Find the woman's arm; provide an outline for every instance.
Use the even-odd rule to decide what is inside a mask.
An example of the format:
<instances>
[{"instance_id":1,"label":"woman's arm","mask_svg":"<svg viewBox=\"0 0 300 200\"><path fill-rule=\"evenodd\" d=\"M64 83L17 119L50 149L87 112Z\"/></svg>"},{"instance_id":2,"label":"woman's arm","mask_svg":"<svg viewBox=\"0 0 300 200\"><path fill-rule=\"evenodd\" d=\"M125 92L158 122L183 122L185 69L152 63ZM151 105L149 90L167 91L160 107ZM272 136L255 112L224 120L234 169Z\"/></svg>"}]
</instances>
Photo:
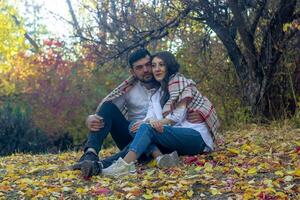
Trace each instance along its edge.
<instances>
[{"instance_id":1,"label":"woman's arm","mask_svg":"<svg viewBox=\"0 0 300 200\"><path fill-rule=\"evenodd\" d=\"M164 125L168 125L172 126L183 121L185 119L186 113L186 101L182 101L177 105L176 109L174 109L172 113L168 114L164 119L158 120L150 120L149 122L152 127L157 131L161 133L163 132L163 127Z\"/></svg>"}]
</instances>

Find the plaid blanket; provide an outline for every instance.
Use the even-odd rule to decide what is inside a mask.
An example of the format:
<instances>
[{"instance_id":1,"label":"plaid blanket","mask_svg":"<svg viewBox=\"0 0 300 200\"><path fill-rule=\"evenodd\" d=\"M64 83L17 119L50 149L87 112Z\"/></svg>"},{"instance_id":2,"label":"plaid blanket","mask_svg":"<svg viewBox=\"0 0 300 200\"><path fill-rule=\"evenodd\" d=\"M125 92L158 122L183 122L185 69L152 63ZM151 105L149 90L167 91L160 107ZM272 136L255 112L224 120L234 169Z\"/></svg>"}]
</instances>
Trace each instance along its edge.
<instances>
[{"instance_id":1,"label":"plaid blanket","mask_svg":"<svg viewBox=\"0 0 300 200\"><path fill-rule=\"evenodd\" d=\"M206 123L209 128L211 133L214 140L219 136L217 130L220 125L216 112L212 104L207 97L203 96L196 87L196 84L191 80L186 78L181 74L177 73L171 77L168 85L168 89L170 94L170 98L166 103L163 108L163 115L165 116L174 110L177 104L186 98L188 103L187 106L188 112L191 111L198 112L202 117Z\"/></svg>"},{"instance_id":2,"label":"plaid blanket","mask_svg":"<svg viewBox=\"0 0 300 200\"><path fill-rule=\"evenodd\" d=\"M217 116L216 112L212 104L206 97L201 95L201 94L196 87L196 84L191 80L185 78L182 74L176 74L170 79L168 89L169 89L170 97L163 109L163 115L165 116L169 113L175 108L177 103L187 98L189 101L187 108L188 108L188 111L192 111L199 112L202 117L205 121L211 131L213 139L215 139L217 135L217 130L220 125ZM130 76L105 97L98 106L96 110L96 115L99 111L101 106L104 102L111 101L123 95L131 89L138 81L132 76ZM125 104L120 110L125 117L127 116L127 108Z\"/></svg>"},{"instance_id":3,"label":"plaid blanket","mask_svg":"<svg viewBox=\"0 0 300 200\"><path fill-rule=\"evenodd\" d=\"M132 76L131 76L124 81L118 86L110 93L104 98L98 106L96 110L96 114L99 112L100 108L104 102L112 101L113 100L123 95L127 92L137 83L137 79L136 79ZM125 104L122 108L120 108L121 111L124 116L127 117L127 108Z\"/></svg>"}]
</instances>

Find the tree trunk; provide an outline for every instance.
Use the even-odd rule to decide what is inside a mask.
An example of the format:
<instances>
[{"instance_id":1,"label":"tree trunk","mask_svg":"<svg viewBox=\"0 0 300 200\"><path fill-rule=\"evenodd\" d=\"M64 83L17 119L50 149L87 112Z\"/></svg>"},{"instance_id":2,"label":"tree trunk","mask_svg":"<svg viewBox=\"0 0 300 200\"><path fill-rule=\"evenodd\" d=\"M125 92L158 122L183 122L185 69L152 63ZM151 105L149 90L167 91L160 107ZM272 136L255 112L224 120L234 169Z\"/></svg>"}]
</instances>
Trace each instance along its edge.
<instances>
[{"instance_id":1,"label":"tree trunk","mask_svg":"<svg viewBox=\"0 0 300 200\"><path fill-rule=\"evenodd\" d=\"M281 0L278 4L274 15L270 20L269 24L265 29L263 33L263 38L261 43L260 50L258 50L255 44L258 40L255 40L253 27L257 25L258 18L253 21L255 22L250 22L249 19L245 18L243 12L243 6L238 0L229 0L229 7L233 14L233 21L239 33L240 41L235 38L235 35L230 32L232 25L223 22L229 16L219 16L216 18L214 14L216 10L212 10L210 6L206 7L202 5L206 13L206 24L213 29L224 45L226 47L229 57L233 63L241 84L245 104L250 107L252 114L257 117L271 118L268 106L273 101L277 99L270 99L270 97L276 98L278 95L272 95L273 91L269 88L273 84L274 76L278 71L279 60L283 50L282 48L285 34L283 31L283 24L292 21L292 14L295 10L296 0L287 1ZM261 12L265 4L262 4L258 11ZM205 4L210 4L207 0Z\"/></svg>"}]
</instances>

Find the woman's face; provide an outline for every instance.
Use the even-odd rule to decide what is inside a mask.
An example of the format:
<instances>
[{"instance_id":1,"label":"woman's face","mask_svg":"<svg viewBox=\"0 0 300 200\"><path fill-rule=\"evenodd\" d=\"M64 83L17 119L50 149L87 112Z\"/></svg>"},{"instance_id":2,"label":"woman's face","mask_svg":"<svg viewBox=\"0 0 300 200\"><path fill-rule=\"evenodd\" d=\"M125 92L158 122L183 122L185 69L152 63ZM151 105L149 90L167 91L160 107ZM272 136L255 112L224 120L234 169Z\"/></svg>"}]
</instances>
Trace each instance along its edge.
<instances>
[{"instance_id":1,"label":"woman's face","mask_svg":"<svg viewBox=\"0 0 300 200\"><path fill-rule=\"evenodd\" d=\"M163 60L157 57L154 57L152 60L152 70L154 78L159 82L161 82L165 77L167 73L167 69L165 64Z\"/></svg>"}]
</instances>

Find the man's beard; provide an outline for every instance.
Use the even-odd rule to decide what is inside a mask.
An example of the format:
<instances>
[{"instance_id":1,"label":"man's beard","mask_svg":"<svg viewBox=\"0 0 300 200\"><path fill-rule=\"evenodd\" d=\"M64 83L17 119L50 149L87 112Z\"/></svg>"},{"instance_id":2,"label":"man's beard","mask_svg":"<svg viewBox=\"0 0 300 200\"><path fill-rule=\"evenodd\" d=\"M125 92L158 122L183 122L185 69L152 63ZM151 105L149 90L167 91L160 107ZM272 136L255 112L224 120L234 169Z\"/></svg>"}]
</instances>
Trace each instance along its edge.
<instances>
[{"instance_id":1,"label":"man's beard","mask_svg":"<svg viewBox=\"0 0 300 200\"><path fill-rule=\"evenodd\" d=\"M151 78L147 79L148 80L142 79L138 79L140 82L145 83L152 83L156 82L156 81L152 75Z\"/></svg>"}]
</instances>

